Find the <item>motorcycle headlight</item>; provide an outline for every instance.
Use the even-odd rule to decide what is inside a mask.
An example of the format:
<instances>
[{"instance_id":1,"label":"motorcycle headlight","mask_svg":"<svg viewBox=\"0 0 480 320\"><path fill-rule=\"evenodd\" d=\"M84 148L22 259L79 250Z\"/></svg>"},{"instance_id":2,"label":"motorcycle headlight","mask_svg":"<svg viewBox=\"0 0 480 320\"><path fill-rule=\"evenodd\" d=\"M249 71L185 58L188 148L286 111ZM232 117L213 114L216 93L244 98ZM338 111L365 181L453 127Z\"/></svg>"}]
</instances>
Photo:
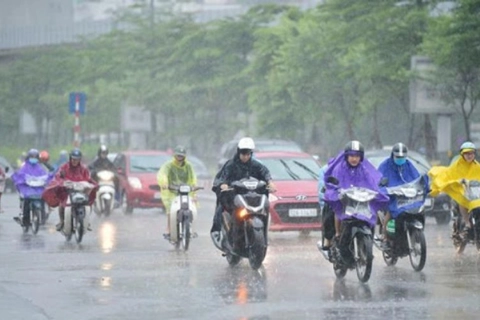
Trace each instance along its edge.
<instances>
[{"instance_id":1,"label":"motorcycle headlight","mask_svg":"<svg viewBox=\"0 0 480 320\"><path fill-rule=\"evenodd\" d=\"M142 185L140 179L136 177L129 177L128 180L129 183L132 188L137 189L141 189L142 187Z\"/></svg>"},{"instance_id":2,"label":"motorcycle headlight","mask_svg":"<svg viewBox=\"0 0 480 320\"><path fill-rule=\"evenodd\" d=\"M271 193L269 193L268 198L268 199L270 202L274 202L280 200L278 199L280 198L275 195Z\"/></svg>"}]
</instances>

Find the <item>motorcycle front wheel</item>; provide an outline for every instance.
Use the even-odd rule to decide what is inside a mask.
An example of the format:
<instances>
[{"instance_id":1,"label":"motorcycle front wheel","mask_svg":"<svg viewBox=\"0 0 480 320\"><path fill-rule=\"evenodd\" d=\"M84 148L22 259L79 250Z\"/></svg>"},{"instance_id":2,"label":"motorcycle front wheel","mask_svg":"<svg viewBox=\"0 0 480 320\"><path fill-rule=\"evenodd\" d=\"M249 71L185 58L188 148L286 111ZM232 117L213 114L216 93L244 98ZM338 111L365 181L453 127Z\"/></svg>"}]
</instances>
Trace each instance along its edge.
<instances>
[{"instance_id":1,"label":"motorcycle front wheel","mask_svg":"<svg viewBox=\"0 0 480 320\"><path fill-rule=\"evenodd\" d=\"M182 222L181 238L182 246L185 252L186 251L188 250L191 236L190 229L190 222L188 219L184 219L183 224Z\"/></svg>"},{"instance_id":2,"label":"motorcycle front wheel","mask_svg":"<svg viewBox=\"0 0 480 320\"><path fill-rule=\"evenodd\" d=\"M252 229L252 238L250 244L248 261L252 269L257 270L261 266L266 255L267 248L265 240L265 236L263 230L264 229Z\"/></svg>"},{"instance_id":3,"label":"motorcycle front wheel","mask_svg":"<svg viewBox=\"0 0 480 320\"><path fill-rule=\"evenodd\" d=\"M31 219L30 218L31 222L32 230L33 234L37 234L37 233L39 229L41 214L41 210L38 208L34 207L32 210Z\"/></svg>"},{"instance_id":4,"label":"motorcycle front wheel","mask_svg":"<svg viewBox=\"0 0 480 320\"><path fill-rule=\"evenodd\" d=\"M76 218L74 219L75 225L75 238L77 243L81 243L82 239L83 239L84 229L84 219L82 218Z\"/></svg>"},{"instance_id":5,"label":"motorcycle front wheel","mask_svg":"<svg viewBox=\"0 0 480 320\"><path fill-rule=\"evenodd\" d=\"M410 262L412 266L415 271L420 271L424 268L426 261L426 250L427 252L425 237L423 231L418 229L414 229L410 231L411 244L412 246L409 253Z\"/></svg>"},{"instance_id":6,"label":"motorcycle front wheel","mask_svg":"<svg viewBox=\"0 0 480 320\"><path fill-rule=\"evenodd\" d=\"M356 237L358 249L358 259L355 264L358 279L364 283L368 281L371 275L372 267L373 256L372 249L373 243L371 237L364 235L357 235Z\"/></svg>"}]
</instances>

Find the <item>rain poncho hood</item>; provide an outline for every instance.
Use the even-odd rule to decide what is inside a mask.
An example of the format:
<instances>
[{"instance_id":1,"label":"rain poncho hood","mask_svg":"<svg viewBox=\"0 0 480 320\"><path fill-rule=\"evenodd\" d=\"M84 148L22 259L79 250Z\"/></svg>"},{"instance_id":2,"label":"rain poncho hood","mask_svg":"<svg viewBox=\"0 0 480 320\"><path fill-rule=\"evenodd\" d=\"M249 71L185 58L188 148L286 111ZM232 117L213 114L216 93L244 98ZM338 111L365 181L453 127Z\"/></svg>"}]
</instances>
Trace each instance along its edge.
<instances>
[{"instance_id":1,"label":"rain poncho hood","mask_svg":"<svg viewBox=\"0 0 480 320\"><path fill-rule=\"evenodd\" d=\"M406 161L403 165L399 166L394 163L393 155L381 163L378 169L383 176L383 177L388 178L388 187L392 187L402 185L411 182L420 177L420 175L418 171L408 159ZM397 218L401 211L397 208L396 197L391 196L389 203L388 208L393 218ZM403 211L419 207L424 203L420 202L416 202L414 203L402 208L402 212ZM428 184L428 176L423 176L426 180L424 194L427 195L429 191Z\"/></svg>"},{"instance_id":2,"label":"rain poncho hood","mask_svg":"<svg viewBox=\"0 0 480 320\"><path fill-rule=\"evenodd\" d=\"M11 178L16 187L18 191L22 196L26 198L33 197L37 197L41 196L46 186L50 181L53 177L53 175L48 173L40 163L34 164L29 163L31 162L26 161L22 167L17 171L13 174ZM45 185L43 186L33 187L28 185L27 182L29 179L29 177L34 177L39 178L43 177L45 180Z\"/></svg>"},{"instance_id":3,"label":"rain poncho hood","mask_svg":"<svg viewBox=\"0 0 480 320\"><path fill-rule=\"evenodd\" d=\"M470 211L477 204L471 204L464 196L464 190L463 186L460 182L461 179L472 180L476 180L480 181L480 165L475 159L473 162L469 163L461 156L448 167L442 166L433 166L428 173L432 181L431 186L431 195L436 196L442 192L446 193L460 205L466 208Z\"/></svg>"},{"instance_id":4,"label":"rain poncho hood","mask_svg":"<svg viewBox=\"0 0 480 320\"><path fill-rule=\"evenodd\" d=\"M370 208L374 214L368 222L373 227L376 223L376 212L385 206L389 198L380 189L378 185L382 177L381 173L366 159L362 161L355 167L351 167L347 162L345 152L341 152L334 160L329 163L329 166L324 176L326 189L324 200L331 206L339 220L343 220L348 217L344 214L344 207L339 197L339 189L346 189L352 187L363 187L378 192L377 196L370 203ZM339 182L338 186L327 182L329 177L335 177Z\"/></svg>"}]
</instances>

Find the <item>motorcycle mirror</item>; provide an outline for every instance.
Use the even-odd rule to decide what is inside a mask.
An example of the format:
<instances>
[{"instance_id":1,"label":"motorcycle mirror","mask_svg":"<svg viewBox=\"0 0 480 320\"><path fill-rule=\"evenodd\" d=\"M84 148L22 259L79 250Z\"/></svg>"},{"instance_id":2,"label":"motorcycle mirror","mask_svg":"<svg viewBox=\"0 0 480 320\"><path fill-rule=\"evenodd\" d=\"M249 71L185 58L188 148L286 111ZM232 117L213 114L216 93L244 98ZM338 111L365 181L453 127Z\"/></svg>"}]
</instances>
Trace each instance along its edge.
<instances>
[{"instance_id":1,"label":"motorcycle mirror","mask_svg":"<svg viewBox=\"0 0 480 320\"><path fill-rule=\"evenodd\" d=\"M380 180L379 185L379 186L384 187L388 185L388 178L384 177Z\"/></svg>"},{"instance_id":2,"label":"motorcycle mirror","mask_svg":"<svg viewBox=\"0 0 480 320\"><path fill-rule=\"evenodd\" d=\"M6 174L8 171L9 173L10 168L7 166L5 169Z\"/></svg>"},{"instance_id":3,"label":"motorcycle mirror","mask_svg":"<svg viewBox=\"0 0 480 320\"><path fill-rule=\"evenodd\" d=\"M60 174L60 176L62 179L65 178L65 171L61 171Z\"/></svg>"},{"instance_id":4,"label":"motorcycle mirror","mask_svg":"<svg viewBox=\"0 0 480 320\"><path fill-rule=\"evenodd\" d=\"M332 184L337 185L339 184L339 180L336 178L332 176L331 176L327 178L327 183L331 183Z\"/></svg>"}]
</instances>

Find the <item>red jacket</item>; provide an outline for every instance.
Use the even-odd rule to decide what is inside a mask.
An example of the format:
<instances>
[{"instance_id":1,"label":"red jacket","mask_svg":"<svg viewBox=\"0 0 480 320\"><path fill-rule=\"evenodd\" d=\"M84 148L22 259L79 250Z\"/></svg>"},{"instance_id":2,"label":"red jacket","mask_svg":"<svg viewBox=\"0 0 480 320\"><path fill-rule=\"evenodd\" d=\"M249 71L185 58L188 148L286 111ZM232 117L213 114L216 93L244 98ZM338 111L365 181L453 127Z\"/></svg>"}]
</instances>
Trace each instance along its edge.
<instances>
[{"instance_id":1,"label":"red jacket","mask_svg":"<svg viewBox=\"0 0 480 320\"><path fill-rule=\"evenodd\" d=\"M95 181L91 179L89 170L84 165L80 164L77 166L71 166L69 161L61 166L55 176L55 177L45 189L42 195L42 197L49 206L54 207L59 206L57 205L65 206L68 194L63 185L63 181L67 180L79 182L80 181L87 181L95 185L97 185ZM89 193L90 206L95 199L96 193L96 188Z\"/></svg>"}]
</instances>

